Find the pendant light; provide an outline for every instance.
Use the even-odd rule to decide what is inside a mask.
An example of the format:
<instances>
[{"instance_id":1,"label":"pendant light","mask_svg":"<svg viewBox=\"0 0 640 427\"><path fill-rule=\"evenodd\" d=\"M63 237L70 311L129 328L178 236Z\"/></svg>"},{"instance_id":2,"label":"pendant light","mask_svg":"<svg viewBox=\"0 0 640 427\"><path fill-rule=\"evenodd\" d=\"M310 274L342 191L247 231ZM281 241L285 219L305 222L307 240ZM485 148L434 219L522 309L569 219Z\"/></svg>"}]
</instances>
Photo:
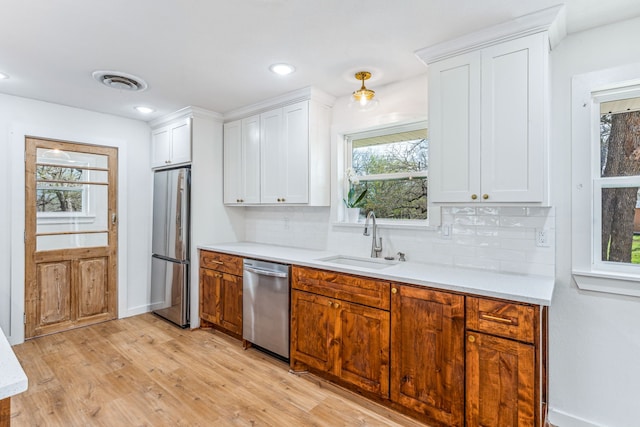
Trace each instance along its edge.
<instances>
[{"instance_id":1,"label":"pendant light","mask_svg":"<svg viewBox=\"0 0 640 427\"><path fill-rule=\"evenodd\" d=\"M356 73L355 74L355 78L362 81L361 88L353 92L352 96L352 100L349 105L350 108L355 108L361 111L369 111L377 107L379 103L379 100L375 98L375 91L365 88L365 80L371 79L371 73L367 71L361 71Z\"/></svg>"}]
</instances>

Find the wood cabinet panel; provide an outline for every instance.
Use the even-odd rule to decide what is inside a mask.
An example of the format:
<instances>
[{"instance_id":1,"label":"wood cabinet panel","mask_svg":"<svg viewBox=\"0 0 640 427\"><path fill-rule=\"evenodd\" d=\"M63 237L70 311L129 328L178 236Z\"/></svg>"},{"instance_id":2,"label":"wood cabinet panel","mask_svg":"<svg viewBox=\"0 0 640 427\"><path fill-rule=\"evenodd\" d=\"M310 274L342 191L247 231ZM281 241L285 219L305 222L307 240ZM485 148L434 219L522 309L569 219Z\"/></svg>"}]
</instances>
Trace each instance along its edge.
<instances>
[{"instance_id":1,"label":"wood cabinet panel","mask_svg":"<svg viewBox=\"0 0 640 427\"><path fill-rule=\"evenodd\" d=\"M539 322L539 308L537 307L504 301L473 297L467 297L466 303L467 323L467 328L476 331L483 332L530 343L534 343L537 328L535 327Z\"/></svg>"},{"instance_id":2,"label":"wood cabinet panel","mask_svg":"<svg viewBox=\"0 0 640 427\"><path fill-rule=\"evenodd\" d=\"M238 276L242 276L243 262L243 258L233 255L202 250L200 253L200 267L227 273Z\"/></svg>"},{"instance_id":3,"label":"wood cabinet panel","mask_svg":"<svg viewBox=\"0 0 640 427\"><path fill-rule=\"evenodd\" d=\"M11 422L11 398L0 399L0 427L9 427Z\"/></svg>"},{"instance_id":4,"label":"wood cabinet panel","mask_svg":"<svg viewBox=\"0 0 640 427\"><path fill-rule=\"evenodd\" d=\"M291 343L290 358L293 363L301 363L324 372L333 372L333 362L335 358L335 326L337 311L333 310L331 299L326 297L293 290L291 296L292 300L291 337Z\"/></svg>"},{"instance_id":5,"label":"wood cabinet panel","mask_svg":"<svg viewBox=\"0 0 640 427\"><path fill-rule=\"evenodd\" d=\"M216 306L216 310L219 315L218 321L219 325L233 333L238 335L242 335L242 277L223 273L220 279L220 289Z\"/></svg>"},{"instance_id":6,"label":"wood cabinet panel","mask_svg":"<svg viewBox=\"0 0 640 427\"><path fill-rule=\"evenodd\" d=\"M389 398L390 348L390 315L387 311L344 302L333 302L334 309L339 309L338 322L336 329L336 334L340 339L340 343L335 372L339 377L362 389L376 394L385 398Z\"/></svg>"},{"instance_id":7,"label":"wood cabinet panel","mask_svg":"<svg viewBox=\"0 0 640 427\"><path fill-rule=\"evenodd\" d=\"M210 269L200 268L199 273L199 286L200 290L199 294L200 310L200 317L208 322L215 323L217 322L217 315L216 296L218 292L218 285L220 273Z\"/></svg>"},{"instance_id":8,"label":"wood cabinet panel","mask_svg":"<svg viewBox=\"0 0 640 427\"><path fill-rule=\"evenodd\" d=\"M233 255L201 250L200 255L200 278L199 282L200 288L200 318L238 337L242 335L242 258Z\"/></svg>"},{"instance_id":9,"label":"wood cabinet panel","mask_svg":"<svg viewBox=\"0 0 640 427\"><path fill-rule=\"evenodd\" d=\"M535 393L535 353L534 346L480 333L468 332L466 352L466 387L467 391L466 404L466 418L468 427L484 426L505 427L521 427L542 425L535 409L536 398Z\"/></svg>"},{"instance_id":10,"label":"wood cabinet panel","mask_svg":"<svg viewBox=\"0 0 640 427\"><path fill-rule=\"evenodd\" d=\"M437 423L449 426L463 426L464 419L464 296L394 284L392 288L391 331L391 352L392 356L391 379L391 400L425 416Z\"/></svg>"},{"instance_id":11,"label":"wood cabinet panel","mask_svg":"<svg viewBox=\"0 0 640 427\"><path fill-rule=\"evenodd\" d=\"M295 266L292 269L292 288L323 295L329 297L387 310L390 308L390 283L368 278L359 277L340 273Z\"/></svg>"}]
</instances>

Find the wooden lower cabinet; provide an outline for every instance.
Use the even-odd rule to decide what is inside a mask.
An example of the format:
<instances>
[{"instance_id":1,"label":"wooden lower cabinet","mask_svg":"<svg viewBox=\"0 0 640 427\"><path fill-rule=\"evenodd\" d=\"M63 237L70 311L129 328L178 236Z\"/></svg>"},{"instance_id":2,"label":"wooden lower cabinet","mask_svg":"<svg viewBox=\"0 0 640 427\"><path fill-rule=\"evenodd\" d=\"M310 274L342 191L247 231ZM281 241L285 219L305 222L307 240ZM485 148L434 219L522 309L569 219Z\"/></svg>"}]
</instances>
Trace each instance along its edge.
<instances>
[{"instance_id":1,"label":"wooden lower cabinet","mask_svg":"<svg viewBox=\"0 0 640 427\"><path fill-rule=\"evenodd\" d=\"M242 336L242 291L243 285L241 276L224 272L222 268L216 269L201 267L199 271L200 273L199 283L200 287L200 317L203 321L213 325L237 337ZM203 258L212 254L203 252L200 257ZM201 262L201 265L211 265L211 262L205 263ZM217 264L213 264L213 268L217 268Z\"/></svg>"},{"instance_id":2,"label":"wooden lower cabinet","mask_svg":"<svg viewBox=\"0 0 640 427\"><path fill-rule=\"evenodd\" d=\"M515 426L522 427L541 426L545 424L547 387L546 380L546 336L547 322L546 309L538 306L493 299L466 296L466 420L469 427L483 426L502 427Z\"/></svg>"},{"instance_id":3,"label":"wooden lower cabinet","mask_svg":"<svg viewBox=\"0 0 640 427\"><path fill-rule=\"evenodd\" d=\"M292 369L297 370L311 369L320 374L328 374L356 388L386 399L389 395L389 328L390 316L388 311L314 293L293 289L291 307L292 314L291 347L290 356ZM321 280L341 285L350 280L348 275L336 275L323 277L322 273L314 270L313 274ZM296 281L298 271L294 271L294 287L304 285ZM317 289L318 292L335 293L330 289Z\"/></svg>"},{"instance_id":4,"label":"wooden lower cabinet","mask_svg":"<svg viewBox=\"0 0 640 427\"><path fill-rule=\"evenodd\" d=\"M535 350L533 345L514 341L481 333L467 332L466 369L466 386L467 390L466 417L468 427L490 426L494 427L533 426L537 425L535 412Z\"/></svg>"},{"instance_id":5,"label":"wooden lower cabinet","mask_svg":"<svg viewBox=\"0 0 640 427\"><path fill-rule=\"evenodd\" d=\"M391 400L424 417L433 425L452 426L464 426L464 378L465 374L464 355L464 296L414 287L392 284L391 309Z\"/></svg>"}]
</instances>

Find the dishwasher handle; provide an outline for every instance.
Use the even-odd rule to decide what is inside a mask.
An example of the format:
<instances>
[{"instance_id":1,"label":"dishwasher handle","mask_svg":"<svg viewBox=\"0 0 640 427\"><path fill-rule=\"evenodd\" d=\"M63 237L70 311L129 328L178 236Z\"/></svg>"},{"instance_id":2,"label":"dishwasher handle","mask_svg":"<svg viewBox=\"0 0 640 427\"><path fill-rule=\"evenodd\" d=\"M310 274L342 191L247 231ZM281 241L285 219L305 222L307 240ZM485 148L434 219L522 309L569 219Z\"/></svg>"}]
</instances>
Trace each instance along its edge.
<instances>
[{"instance_id":1,"label":"dishwasher handle","mask_svg":"<svg viewBox=\"0 0 640 427\"><path fill-rule=\"evenodd\" d=\"M260 275L275 277L282 278L286 278L288 277L288 273L284 272L280 272L272 271L250 267L245 266L244 269L246 271Z\"/></svg>"}]
</instances>

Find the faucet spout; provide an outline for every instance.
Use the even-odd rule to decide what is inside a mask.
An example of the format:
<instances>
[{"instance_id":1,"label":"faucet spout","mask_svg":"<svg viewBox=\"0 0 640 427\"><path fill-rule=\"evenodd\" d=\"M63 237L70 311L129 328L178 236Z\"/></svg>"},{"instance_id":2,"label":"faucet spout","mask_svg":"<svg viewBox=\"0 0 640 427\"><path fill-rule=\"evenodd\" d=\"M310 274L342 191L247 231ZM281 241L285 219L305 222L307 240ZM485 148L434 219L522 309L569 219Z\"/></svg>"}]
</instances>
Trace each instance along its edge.
<instances>
[{"instance_id":1,"label":"faucet spout","mask_svg":"<svg viewBox=\"0 0 640 427\"><path fill-rule=\"evenodd\" d=\"M382 252L382 238L377 238L377 230L376 217L374 211L370 211L367 216L365 222L365 226L364 230L363 235L368 236L370 235L369 230L369 221L371 218L372 224L372 239L371 258L378 258L380 253Z\"/></svg>"}]
</instances>

